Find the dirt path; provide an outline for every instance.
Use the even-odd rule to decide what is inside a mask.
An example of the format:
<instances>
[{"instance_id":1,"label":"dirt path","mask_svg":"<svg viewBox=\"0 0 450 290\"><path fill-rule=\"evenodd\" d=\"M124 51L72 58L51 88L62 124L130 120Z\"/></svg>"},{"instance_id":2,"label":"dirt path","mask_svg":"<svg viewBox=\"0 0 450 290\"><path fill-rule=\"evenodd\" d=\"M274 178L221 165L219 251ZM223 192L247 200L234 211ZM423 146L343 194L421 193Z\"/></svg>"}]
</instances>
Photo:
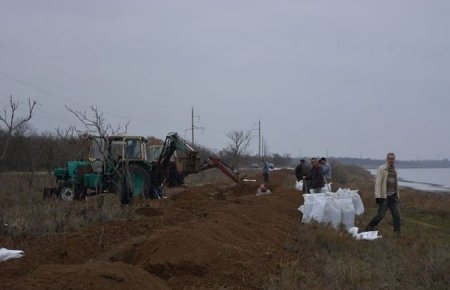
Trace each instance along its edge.
<instances>
[{"instance_id":1,"label":"dirt path","mask_svg":"<svg viewBox=\"0 0 450 290\"><path fill-rule=\"evenodd\" d=\"M6 289L162 289L205 288L260 289L272 275L278 274L278 263L295 259L296 255L289 246L296 241L299 222L297 208L300 202L300 194L293 189L294 177L287 171L272 172L270 188L274 194L255 197L257 185L262 180L256 175L257 183L228 186L214 186L208 185L178 189L169 195L168 199L151 203L153 208L140 209L142 217L139 221L117 221L105 223L71 234L55 236L39 248L29 250L24 258L0 264L0 285Z\"/></svg>"}]
</instances>

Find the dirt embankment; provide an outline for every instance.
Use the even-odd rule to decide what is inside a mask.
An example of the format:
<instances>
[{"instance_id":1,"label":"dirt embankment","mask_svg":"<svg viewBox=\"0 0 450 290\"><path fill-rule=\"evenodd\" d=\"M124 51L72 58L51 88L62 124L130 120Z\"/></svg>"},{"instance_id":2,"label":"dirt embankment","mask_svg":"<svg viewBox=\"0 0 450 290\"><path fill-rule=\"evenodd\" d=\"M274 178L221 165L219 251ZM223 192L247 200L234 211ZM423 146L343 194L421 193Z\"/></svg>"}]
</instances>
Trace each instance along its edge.
<instances>
[{"instance_id":1,"label":"dirt embankment","mask_svg":"<svg viewBox=\"0 0 450 290\"><path fill-rule=\"evenodd\" d=\"M41 246L27 250L25 258L0 263L0 285L5 289L154 289L213 288L260 289L272 275L279 275L278 263L296 259L296 254L290 246L296 243L299 220L297 208L300 203L301 195L293 189L294 179L291 171L277 171L272 173L269 187L273 195L255 196L257 186L261 181L260 175L256 175L257 182L218 186L206 185L173 190L167 199L151 202L149 208L136 209L142 217L136 221L120 221L108 222L71 234L53 236L36 244Z\"/></svg>"}]
</instances>

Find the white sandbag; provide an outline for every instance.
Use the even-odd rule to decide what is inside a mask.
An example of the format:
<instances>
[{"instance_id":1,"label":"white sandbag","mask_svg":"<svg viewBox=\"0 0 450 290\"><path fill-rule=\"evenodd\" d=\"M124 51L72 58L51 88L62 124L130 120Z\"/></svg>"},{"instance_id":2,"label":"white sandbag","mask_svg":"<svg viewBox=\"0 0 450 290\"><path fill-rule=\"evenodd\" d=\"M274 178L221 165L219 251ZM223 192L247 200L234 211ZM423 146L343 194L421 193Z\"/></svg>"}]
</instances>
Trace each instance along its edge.
<instances>
[{"instance_id":1,"label":"white sandbag","mask_svg":"<svg viewBox=\"0 0 450 290\"><path fill-rule=\"evenodd\" d=\"M302 222L306 223L311 221L311 219L313 219L319 222L323 222L324 209L326 202L327 197L323 194L303 194L304 200L305 201L304 206L304 213L302 218Z\"/></svg>"},{"instance_id":2,"label":"white sandbag","mask_svg":"<svg viewBox=\"0 0 450 290\"><path fill-rule=\"evenodd\" d=\"M295 186L296 190L301 191L302 191L303 187L303 180L299 180L301 181L296 181L296 185Z\"/></svg>"},{"instance_id":3,"label":"white sandbag","mask_svg":"<svg viewBox=\"0 0 450 290\"><path fill-rule=\"evenodd\" d=\"M301 205L298 209L303 215L304 213L304 205Z\"/></svg>"},{"instance_id":4,"label":"white sandbag","mask_svg":"<svg viewBox=\"0 0 450 290\"><path fill-rule=\"evenodd\" d=\"M324 194L328 197L337 198L336 193L332 192L327 192Z\"/></svg>"},{"instance_id":5,"label":"white sandbag","mask_svg":"<svg viewBox=\"0 0 450 290\"><path fill-rule=\"evenodd\" d=\"M11 250L4 248L0 248L0 261L4 261L15 258L21 258L24 254L24 252L20 250Z\"/></svg>"},{"instance_id":6,"label":"white sandbag","mask_svg":"<svg viewBox=\"0 0 450 290\"><path fill-rule=\"evenodd\" d=\"M360 239L367 240L373 240L383 237L379 235L378 236L378 231L368 231L366 232L358 233L357 237L355 238L358 240L362 240Z\"/></svg>"},{"instance_id":7,"label":"white sandbag","mask_svg":"<svg viewBox=\"0 0 450 290\"><path fill-rule=\"evenodd\" d=\"M360 240L374 240L383 237L380 235L378 235L378 231L370 231L359 233L358 232L358 227L353 227L348 230L348 231L355 239Z\"/></svg>"},{"instance_id":8,"label":"white sandbag","mask_svg":"<svg viewBox=\"0 0 450 290\"><path fill-rule=\"evenodd\" d=\"M355 214L358 215L362 215L364 212L364 206L361 198L357 191L351 191L351 198L355 208Z\"/></svg>"},{"instance_id":9,"label":"white sandbag","mask_svg":"<svg viewBox=\"0 0 450 290\"><path fill-rule=\"evenodd\" d=\"M342 216L342 224L348 229L354 227L355 215L355 209L351 198L347 198L345 199L341 198L339 199L335 199L336 202L341 210Z\"/></svg>"},{"instance_id":10,"label":"white sandbag","mask_svg":"<svg viewBox=\"0 0 450 290\"><path fill-rule=\"evenodd\" d=\"M350 190L349 189L345 189L339 188L336 192L336 197L342 199L340 198L344 199L352 197L351 196Z\"/></svg>"},{"instance_id":11,"label":"white sandbag","mask_svg":"<svg viewBox=\"0 0 450 290\"><path fill-rule=\"evenodd\" d=\"M348 228L348 233L351 234L355 239L358 233L358 227L353 227L349 229Z\"/></svg>"},{"instance_id":12,"label":"white sandbag","mask_svg":"<svg viewBox=\"0 0 450 290\"><path fill-rule=\"evenodd\" d=\"M302 213L303 213L302 220L303 223L309 222L310 218L310 214L312 209L312 205L313 203L314 202L310 201L310 194L303 194L304 200L303 210Z\"/></svg>"},{"instance_id":13,"label":"white sandbag","mask_svg":"<svg viewBox=\"0 0 450 290\"><path fill-rule=\"evenodd\" d=\"M321 192L324 193L331 192L331 183L327 183L323 186L325 187L322 187Z\"/></svg>"},{"instance_id":14,"label":"white sandbag","mask_svg":"<svg viewBox=\"0 0 450 290\"><path fill-rule=\"evenodd\" d=\"M337 229L342 222L342 212L339 206L335 200L334 198L328 198L324 209L324 217L323 222L326 223L331 223L333 227Z\"/></svg>"},{"instance_id":15,"label":"white sandbag","mask_svg":"<svg viewBox=\"0 0 450 290\"><path fill-rule=\"evenodd\" d=\"M345 198L343 199L350 198L351 198L355 208L355 213L356 215L360 215L364 213L364 206L361 198L357 190L343 189L339 188L336 192L336 197L340 199Z\"/></svg>"},{"instance_id":16,"label":"white sandbag","mask_svg":"<svg viewBox=\"0 0 450 290\"><path fill-rule=\"evenodd\" d=\"M310 218L315 220L319 222L323 222L325 206L327 201L328 197L323 196L316 198L315 204L312 209L310 214Z\"/></svg>"}]
</instances>

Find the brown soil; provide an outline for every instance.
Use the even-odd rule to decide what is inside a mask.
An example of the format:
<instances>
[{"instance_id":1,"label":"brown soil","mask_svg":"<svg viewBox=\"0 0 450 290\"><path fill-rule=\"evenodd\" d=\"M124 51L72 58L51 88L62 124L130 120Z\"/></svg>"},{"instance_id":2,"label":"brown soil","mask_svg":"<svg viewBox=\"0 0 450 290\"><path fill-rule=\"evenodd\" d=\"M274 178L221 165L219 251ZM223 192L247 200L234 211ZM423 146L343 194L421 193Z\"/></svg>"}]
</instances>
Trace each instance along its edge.
<instances>
[{"instance_id":1,"label":"brown soil","mask_svg":"<svg viewBox=\"0 0 450 290\"><path fill-rule=\"evenodd\" d=\"M149 202L148 207L135 210L142 217L136 221L116 221L108 222L70 234L59 235L36 241L36 247L27 250L24 258L0 263L0 284L3 289L201 289L261 289L273 275L279 275L279 264L297 258L296 254L291 245L296 243L299 220L297 208L300 203L301 196L294 188L294 177L290 171L276 171L271 174L269 187L273 195L254 196L261 179L259 175L252 177L257 179L256 183L192 186L170 190L167 199Z\"/></svg>"}]
</instances>

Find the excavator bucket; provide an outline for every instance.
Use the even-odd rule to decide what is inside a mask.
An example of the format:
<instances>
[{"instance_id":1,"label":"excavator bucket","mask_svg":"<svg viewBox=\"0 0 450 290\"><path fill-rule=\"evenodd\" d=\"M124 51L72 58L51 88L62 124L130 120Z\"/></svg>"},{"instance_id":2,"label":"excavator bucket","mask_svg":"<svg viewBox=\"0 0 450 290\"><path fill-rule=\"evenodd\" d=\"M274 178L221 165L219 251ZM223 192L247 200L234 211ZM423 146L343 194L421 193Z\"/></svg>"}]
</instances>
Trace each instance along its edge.
<instances>
[{"instance_id":1,"label":"excavator bucket","mask_svg":"<svg viewBox=\"0 0 450 290\"><path fill-rule=\"evenodd\" d=\"M176 160L177 166L177 170L185 175L186 175L198 172L199 167L200 165L200 161L198 157L198 152L194 151L190 152L185 152L182 154L177 154L177 158Z\"/></svg>"}]
</instances>

